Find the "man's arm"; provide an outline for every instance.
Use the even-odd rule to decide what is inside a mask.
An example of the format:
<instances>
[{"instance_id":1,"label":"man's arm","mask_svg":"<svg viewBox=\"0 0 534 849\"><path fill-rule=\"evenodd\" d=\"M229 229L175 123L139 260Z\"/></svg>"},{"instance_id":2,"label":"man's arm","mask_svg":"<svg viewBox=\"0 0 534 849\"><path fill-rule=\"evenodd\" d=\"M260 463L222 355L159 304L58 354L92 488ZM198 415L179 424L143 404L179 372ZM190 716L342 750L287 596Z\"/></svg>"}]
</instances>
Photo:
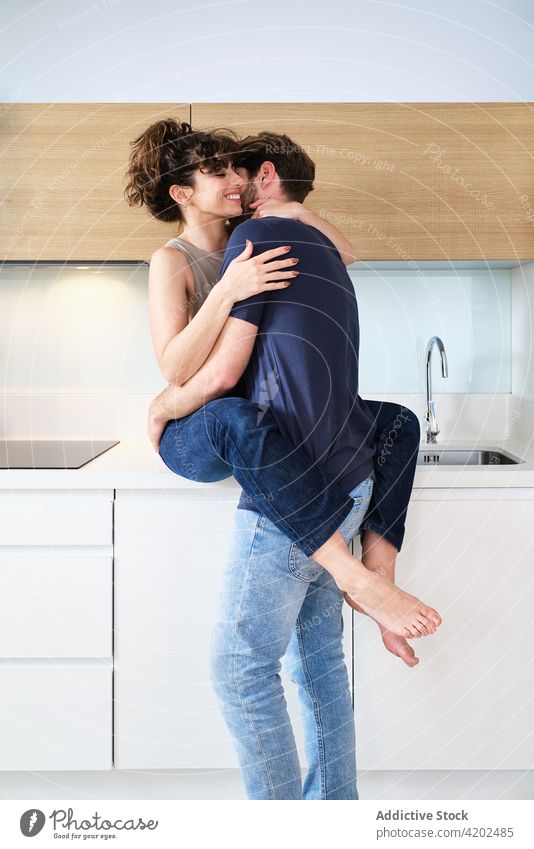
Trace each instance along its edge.
<instances>
[{"instance_id":1,"label":"man's arm","mask_svg":"<svg viewBox=\"0 0 534 849\"><path fill-rule=\"evenodd\" d=\"M148 422L148 436L155 450L159 451L159 442L167 421L187 416L215 398L219 397L236 385L248 364L254 345L258 329L257 325L241 319L229 317L226 322L209 357L200 369L182 386L170 385L152 401L149 409Z\"/></svg>"}]
</instances>

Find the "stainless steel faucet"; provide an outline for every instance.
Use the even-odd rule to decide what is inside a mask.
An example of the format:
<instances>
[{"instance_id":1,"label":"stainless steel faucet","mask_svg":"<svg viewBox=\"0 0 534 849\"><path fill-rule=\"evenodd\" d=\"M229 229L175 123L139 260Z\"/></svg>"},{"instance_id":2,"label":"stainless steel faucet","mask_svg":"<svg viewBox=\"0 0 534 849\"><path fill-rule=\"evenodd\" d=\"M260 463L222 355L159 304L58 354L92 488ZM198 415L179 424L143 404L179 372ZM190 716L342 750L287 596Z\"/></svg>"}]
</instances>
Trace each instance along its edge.
<instances>
[{"instance_id":1,"label":"stainless steel faucet","mask_svg":"<svg viewBox=\"0 0 534 849\"><path fill-rule=\"evenodd\" d=\"M434 345L437 345L441 357L442 375L444 378L448 377L448 367L445 349L442 341L438 336L433 336L429 341L426 348L425 358L426 366L426 414L425 419L427 423L426 434L426 443L436 443L439 432L435 414L435 403L432 397L431 374L431 364Z\"/></svg>"}]
</instances>

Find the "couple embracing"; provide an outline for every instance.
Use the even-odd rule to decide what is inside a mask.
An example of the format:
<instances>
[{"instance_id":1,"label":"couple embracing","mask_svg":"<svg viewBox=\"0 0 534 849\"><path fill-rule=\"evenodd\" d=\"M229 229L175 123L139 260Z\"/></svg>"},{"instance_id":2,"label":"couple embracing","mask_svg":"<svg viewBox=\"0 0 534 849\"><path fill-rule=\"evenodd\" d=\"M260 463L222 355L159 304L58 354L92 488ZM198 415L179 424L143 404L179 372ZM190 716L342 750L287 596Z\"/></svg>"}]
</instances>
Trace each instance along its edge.
<instances>
[{"instance_id":1,"label":"couple embracing","mask_svg":"<svg viewBox=\"0 0 534 849\"><path fill-rule=\"evenodd\" d=\"M315 165L307 153L287 136L266 132L240 139L227 129L200 133L171 119L154 123L132 143L126 194L130 205L144 205L157 220L176 222L179 233L151 256L149 278L149 303L152 339L160 370L170 385L150 405L148 427L150 441L170 471L196 481L214 482L233 475L243 490L235 516L231 548L223 578L219 614L212 633L210 676L234 744L249 799L357 799L354 714L342 643L344 599L355 610L376 620L385 648L411 667L419 662L408 640L433 634L442 621L436 610L394 584L396 557L401 547L420 439L419 423L414 413L401 405L363 399L358 395L359 324L356 292L345 267L355 260L353 248L337 228L303 206L315 178ZM304 723L307 770L303 781L280 675L281 660L297 685ZM350 542L358 533L362 541L362 560L351 554Z\"/></svg>"}]
</instances>

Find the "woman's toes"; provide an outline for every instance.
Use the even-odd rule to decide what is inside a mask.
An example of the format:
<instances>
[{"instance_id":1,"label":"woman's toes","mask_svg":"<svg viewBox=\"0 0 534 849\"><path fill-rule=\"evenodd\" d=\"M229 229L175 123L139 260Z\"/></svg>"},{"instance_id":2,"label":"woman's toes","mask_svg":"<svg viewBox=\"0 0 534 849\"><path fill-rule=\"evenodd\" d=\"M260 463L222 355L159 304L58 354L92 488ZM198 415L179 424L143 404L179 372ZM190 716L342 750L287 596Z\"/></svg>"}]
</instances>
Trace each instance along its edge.
<instances>
[{"instance_id":1,"label":"woman's toes","mask_svg":"<svg viewBox=\"0 0 534 849\"><path fill-rule=\"evenodd\" d=\"M433 633L436 629L436 625L433 619L429 616L429 617L425 616L424 619L424 623L427 627L429 631L429 632Z\"/></svg>"},{"instance_id":2,"label":"woman's toes","mask_svg":"<svg viewBox=\"0 0 534 849\"><path fill-rule=\"evenodd\" d=\"M427 625L431 624L437 628L441 622L441 618L437 612L433 609L425 606L423 606L418 610L419 616L423 616L425 620Z\"/></svg>"},{"instance_id":3,"label":"woman's toes","mask_svg":"<svg viewBox=\"0 0 534 849\"><path fill-rule=\"evenodd\" d=\"M400 646L397 651L398 656L409 666L413 666L419 663L419 659L415 657L415 652L412 646L406 643Z\"/></svg>"}]
</instances>

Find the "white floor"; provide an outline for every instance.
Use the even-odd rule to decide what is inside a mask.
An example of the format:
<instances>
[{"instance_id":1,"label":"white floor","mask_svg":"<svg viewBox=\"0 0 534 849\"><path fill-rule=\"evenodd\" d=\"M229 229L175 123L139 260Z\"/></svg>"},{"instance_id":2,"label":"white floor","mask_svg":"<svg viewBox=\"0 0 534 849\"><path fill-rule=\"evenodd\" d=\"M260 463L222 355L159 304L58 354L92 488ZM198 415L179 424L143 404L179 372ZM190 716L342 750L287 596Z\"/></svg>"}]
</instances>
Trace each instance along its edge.
<instances>
[{"instance_id":1,"label":"white floor","mask_svg":"<svg viewBox=\"0 0 534 849\"><path fill-rule=\"evenodd\" d=\"M151 770L112 770L100 772L0 772L0 799L197 799L226 799L233 800L245 798L238 770L201 770L197 771ZM508 771L482 772L460 771L449 772L425 771L407 773L382 771L370 772L360 771L358 781L360 799L408 799L415 800L438 799L510 799L534 800L534 771Z\"/></svg>"}]
</instances>

